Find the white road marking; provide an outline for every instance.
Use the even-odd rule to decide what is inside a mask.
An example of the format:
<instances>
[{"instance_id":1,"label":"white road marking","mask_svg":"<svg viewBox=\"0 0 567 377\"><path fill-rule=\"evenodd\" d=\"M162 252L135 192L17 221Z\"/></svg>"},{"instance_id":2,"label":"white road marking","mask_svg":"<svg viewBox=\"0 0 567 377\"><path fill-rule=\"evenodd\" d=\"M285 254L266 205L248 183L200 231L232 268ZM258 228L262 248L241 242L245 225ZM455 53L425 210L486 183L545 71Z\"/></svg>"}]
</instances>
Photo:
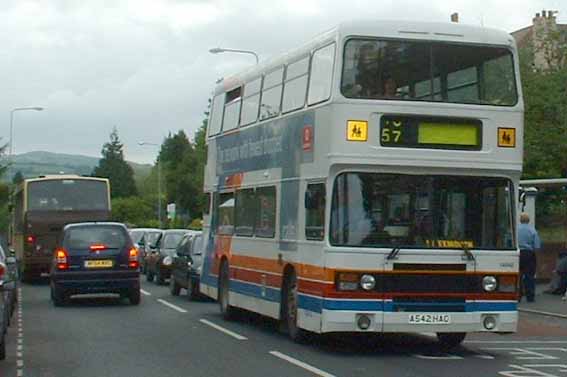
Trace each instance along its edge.
<instances>
[{"instance_id":1,"label":"white road marking","mask_svg":"<svg viewBox=\"0 0 567 377\"><path fill-rule=\"evenodd\" d=\"M480 355L476 355L474 356L480 359L491 360L495 359L495 357L491 355L490 355L478 354Z\"/></svg>"},{"instance_id":2,"label":"white road marking","mask_svg":"<svg viewBox=\"0 0 567 377\"><path fill-rule=\"evenodd\" d=\"M270 351L269 353L272 355L288 362L304 369L318 376L325 377L336 377L331 374L317 368L294 358L286 355L277 351Z\"/></svg>"},{"instance_id":3,"label":"white road marking","mask_svg":"<svg viewBox=\"0 0 567 377\"><path fill-rule=\"evenodd\" d=\"M551 312L535 310L531 309L527 309L519 308L518 311L520 312L524 312L529 313L542 315L547 316L555 317L567 319L567 315Z\"/></svg>"},{"instance_id":4,"label":"white road marking","mask_svg":"<svg viewBox=\"0 0 567 377\"><path fill-rule=\"evenodd\" d=\"M157 299L157 301L177 311L181 313L187 313L187 310L184 309L180 307L170 303L162 299Z\"/></svg>"},{"instance_id":5,"label":"white road marking","mask_svg":"<svg viewBox=\"0 0 567 377\"><path fill-rule=\"evenodd\" d=\"M463 359L463 357L455 355L447 354L439 356L432 356L428 355L414 354L413 356L421 359L430 360L458 360Z\"/></svg>"},{"instance_id":6,"label":"white road marking","mask_svg":"<svg viewBox=\"0 0 567 377\"><path fill-rule=\"evenodd\" d=\"M238 340L247 340L247 337L238 334L234 332L216 324L205 319L198 320L202 323L218 330Z\"/></svg>"},{"instance_id":7,"label":"white road marking","mask_svg":"<svg viewBox=\"0 0 567 377\"><path fill-rule=\"evenodd\" d=\"M143 295L147 296L151 296L151 293L142 289L140 289L140 291Z\"/></svg>"},{"instance_id":8,"label":"white road marking","mask_svg":"<svg viewBox=\"0 0 567 377\"><path fill-rule=\"evenodd\" d=\"M509 341L478 341L472 340L466 341L466 340L462 343L477 344L567 344L567 341L551 341L535 340L531 340L521 339L523 340Z\"/></svg>"},{"instance_id":9,"label":"white road marking","mask_svg":"<svg viewBox=\"0 0 567 377\"><path fill-rule=\"evenodd\" d=\"M23 355L23 330L22 307L22 290L20 287L18 290L18 335L17 344L18 342L17 349L17 377L23 377L23 368L24 364Z\"/></svg>"}]
</instances>

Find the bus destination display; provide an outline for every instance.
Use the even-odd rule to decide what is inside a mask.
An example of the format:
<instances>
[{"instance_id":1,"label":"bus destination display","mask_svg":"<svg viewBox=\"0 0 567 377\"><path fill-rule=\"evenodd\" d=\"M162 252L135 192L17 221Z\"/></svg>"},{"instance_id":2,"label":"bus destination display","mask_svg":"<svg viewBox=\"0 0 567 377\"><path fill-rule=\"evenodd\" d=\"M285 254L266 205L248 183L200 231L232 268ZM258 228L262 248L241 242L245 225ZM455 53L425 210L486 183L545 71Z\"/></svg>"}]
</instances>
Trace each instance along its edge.
<instances>
[{"instance_id":1,"label":"bus destination display","mask_svg":"<svg viewBox=\"0 0 567 377\"><path fill-rule=\"evenodd\" d=\"M421 148L466 150L481 150L481 123L479 120L448 118L416 117L404 116L386 115L381 118L380 142L382 146L391 147Z\"/></svg>"}]
</instances>

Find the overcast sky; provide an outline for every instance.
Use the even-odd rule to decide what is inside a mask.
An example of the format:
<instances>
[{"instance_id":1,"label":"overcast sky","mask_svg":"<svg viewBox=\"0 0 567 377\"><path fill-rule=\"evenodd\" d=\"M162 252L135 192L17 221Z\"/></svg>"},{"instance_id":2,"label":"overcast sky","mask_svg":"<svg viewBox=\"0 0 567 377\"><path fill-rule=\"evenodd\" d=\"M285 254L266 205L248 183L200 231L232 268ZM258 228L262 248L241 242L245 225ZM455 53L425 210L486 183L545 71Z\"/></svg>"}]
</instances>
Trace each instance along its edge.
<instances>
[{"instance_id":1,"label":"overcast sky","mask_svg":"<svg viewBox=\"0 0 567 377\"><path fill-rule=\"evenodd\" d=\"M48 1L0 0L0 135L5 143L9 140L10 109L26 106L45 106L44 112L16 111L14 119L14 148L16 153L38 150L98 156L113 127L117 127L128 161L153 162L158 148L137 146L138 141L161 143L167 134L182 129L191 137L201 124L207 101L216 79L238 71L254 63L253 56L237 54L211 55L208 50L216 46L255 50L263 60L293 48L343 21L359 18L448 21L451 13L458 12L462 23L501 28L510 32L531 25L533 16L542 9L559 10L558 23L567 23L567 0L351 0L345 1L285 0L74 0Z\"/></svg>"}]
</instances>

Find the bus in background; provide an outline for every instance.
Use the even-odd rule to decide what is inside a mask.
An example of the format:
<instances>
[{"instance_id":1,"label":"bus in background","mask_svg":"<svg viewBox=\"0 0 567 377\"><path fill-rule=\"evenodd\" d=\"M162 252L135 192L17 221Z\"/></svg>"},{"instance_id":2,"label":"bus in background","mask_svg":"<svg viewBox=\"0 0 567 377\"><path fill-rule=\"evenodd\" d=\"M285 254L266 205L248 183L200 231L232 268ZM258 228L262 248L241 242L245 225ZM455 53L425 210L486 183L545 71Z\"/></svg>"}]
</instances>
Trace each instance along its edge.
<instances>
[{"instance_id":1,"label":"bus in background","mask_svg":"<svg viewBox=\"0 0 567 377\"><path fill-rule=\"evenodd\" d=\"M14 193L13 202L11 232L11 243L15 250L21 271L22 280L28 281L49 272L53 250L64 226L69 223L91 221L107 221L110 217L110 189L109 180L105 178L86 177L74 175L55 175L23 180Z\"/></svg>"},{"instance_id":2,"label":"bus in background","mask_svg":"<svg viewBox=\"0 0 567 377\"><path fill-rule=\"evenodd\" d=\"M502 31L458 24L364 21L345 23L293 51L219 83L215 90L208 130L208 152L204 189L211 203L206 215L204 230L207 241L201 279L201 292L218 300L222 314L229 319L236 306L281 320L293 339L302 339L309 332L435 332L441 344L450 347L460 344L469 332L511 333L517 330L518 257L515 214L523 150L523 101L521 95L517 51L513 37Z\"/></svg>"}]
</instances>

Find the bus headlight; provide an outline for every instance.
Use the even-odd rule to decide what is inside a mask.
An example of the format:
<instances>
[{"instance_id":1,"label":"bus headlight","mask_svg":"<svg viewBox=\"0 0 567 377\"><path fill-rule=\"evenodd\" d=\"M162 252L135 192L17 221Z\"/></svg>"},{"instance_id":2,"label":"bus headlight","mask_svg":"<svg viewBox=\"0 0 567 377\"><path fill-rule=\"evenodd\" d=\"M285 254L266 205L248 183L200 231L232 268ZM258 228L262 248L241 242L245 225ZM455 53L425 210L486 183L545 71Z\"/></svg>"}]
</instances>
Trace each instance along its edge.
<instances>
[{"instance_id":1,"label":"bus headlight","mask_svg":"<svg viewBox=\"0 0 567 377\"><path fill-rule=\"evenodd\" d=\"M492 292L496 290L498 283L497 279L493 276L484 276L482 280L482 286L484 290L488 292Z\"/></svg>"},{"instance_id":2,"label":"bus headlight","mask_svg":"<svg viewBox=\"0 0 567 377\"><path fill-rule=\"evenodd\" d=\"M368 291L374 289L376 282L374 276L366 274L364 274L363 276L362 274L360 281L360 285L363 289Z\"/></svg>"},{"instance_id":3,"label":"bus headlight","mask_svg":"<svg viewBox=\"0 0 567 377\"><path fill-rule=\"evenodd\" d=\"M172 263L172 258L170 256L166 256L163 260L162 264L166 266L170 266Z\"/></svg>"}]
</instances>

